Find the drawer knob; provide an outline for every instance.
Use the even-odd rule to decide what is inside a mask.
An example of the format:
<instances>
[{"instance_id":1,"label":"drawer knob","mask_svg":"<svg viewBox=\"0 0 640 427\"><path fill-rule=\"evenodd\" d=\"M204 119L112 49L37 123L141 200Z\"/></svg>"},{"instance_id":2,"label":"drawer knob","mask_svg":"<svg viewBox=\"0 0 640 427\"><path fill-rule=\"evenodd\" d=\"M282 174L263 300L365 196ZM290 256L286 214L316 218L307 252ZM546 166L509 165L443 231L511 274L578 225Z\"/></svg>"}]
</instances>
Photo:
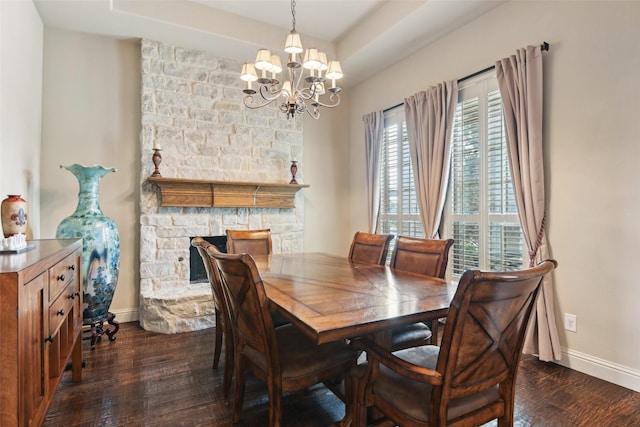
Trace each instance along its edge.
<instances>
[{"instance_id":1,"label":"drawer knob","mask_svg":"<svg viewBox=\"0 0 640 427\"><path fill-rule=\"evenodd\" d=\"M69 264L68 270L74 271L75 270L75 266L76 265L72 264L70 266Z\"/></svg>"},{"instance_id":2,"label":"drawer knob","mask_svg":"<svg viewBox=\"0 0 640 427\"><path fill-rule=\"evenodd\" d=\"M54 339L54 337L55 336L51 335L47 337L46 337L44 341L47 342L53 343Z\"/></svg>"},{"instance_id":3,"label":"drawer knob","mask_svg":"<svg viewBox=\"0 0 640 427\"><path fill-rule=\"evenodd\" d=\"M65 279L65 277L63 273L61 276L60 274L57 278L58 281L64 281Z\"/></svg>"},{"instance_id":4,"label":"drawer knob","mask_svg":"<svg viewBox=\"0 0 640 427\"><path fill-rule=\"evenodd\" d=\"M62 309L58 311L57 314L57 315L64 316L65 314L65 313L64 309Z\"/></svg>"},{"instance_id":5,"label":"drawer knob","mask_svg":"<svg viewBox=\"0 0 640 427\"><path fill-rule=\"evenodd\" d=\"M74 300L76 296L76 294L72 293L73 294L69 294L68 299Z\"/></svg>"}]
</instances>

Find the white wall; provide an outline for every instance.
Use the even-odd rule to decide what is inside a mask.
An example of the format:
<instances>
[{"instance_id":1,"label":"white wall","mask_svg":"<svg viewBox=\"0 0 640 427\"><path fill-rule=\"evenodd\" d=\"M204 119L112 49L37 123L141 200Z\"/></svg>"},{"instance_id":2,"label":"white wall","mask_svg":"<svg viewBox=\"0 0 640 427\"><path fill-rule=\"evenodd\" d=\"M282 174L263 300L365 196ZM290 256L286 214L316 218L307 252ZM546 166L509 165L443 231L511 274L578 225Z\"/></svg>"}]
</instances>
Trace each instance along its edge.
<instances>
[{"instance_id":1,"label":"white wall","mask_svg":"<svg viewBox=\"0 0 640 427\"><path fill-rule=\"evenodd\" d=\"M54 238L58 224L74 212L77 204L78 185L76 177L59 166L76 163L87 165L97 164L117 168L117 172L103 177L100 186L100 203L103 213L115 221L119 229L121 245L120 274L111 309L121 322L137 316L139 280L139 197L141 113L140 100L140 42L118 40L110 38L45 28L44 59L41 202L42 206L42 238Z\"/></svg>"},{"instance_id":2,"label":"white wall","mask_svg":"<svg viewBox=\"0 0 640 427\"><path fill-rule=\"evenodd\" d=\"M0 1L0 199L4 199L7 194L21 194L28 204L27 238L40 237L40 218L39 182L42 91L43 24L32 2Z\"/></svg>"},{"instance_id":3,"label":"white wall","mask_svg":"<svg viewBox=\"0 0 640 427\"><path fill-rule=\"evenodd\" d=\"M640 209L640 169L636 164L640 154L638 109L640 56L640 2L509 2L443 38L401 62L397 63L350 91L351 229L365 229L368 220L360 207L365 205L363 174L363 114L395 105L406 97L439 82L462 77L491 65L498 59L511 55L518 48L547 41L552 47L545 55L545 111L546 183L548 187L548 234L552 256L558 260L559 266L555 274L557 318L561 324L564 312L577 314L577 333L567 332L558 324L565 357L562 363L640 391L640 287L635 279L640 272L640 226L637 213Z\"/></svg>"}]
</instances>

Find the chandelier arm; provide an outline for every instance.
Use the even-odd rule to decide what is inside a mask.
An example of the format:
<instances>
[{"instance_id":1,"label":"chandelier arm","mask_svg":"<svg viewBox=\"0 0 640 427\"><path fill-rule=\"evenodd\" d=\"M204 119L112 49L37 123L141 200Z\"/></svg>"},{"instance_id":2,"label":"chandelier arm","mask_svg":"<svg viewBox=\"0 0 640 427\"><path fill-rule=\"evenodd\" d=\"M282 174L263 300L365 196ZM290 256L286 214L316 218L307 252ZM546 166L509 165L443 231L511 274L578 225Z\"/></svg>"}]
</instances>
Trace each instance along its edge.
<instances>
[{"instance_id":1,"label":"chandelier arm","mask_svg":"<svg viewBox=\"0 0 640 427\"><path fill-rule=\"evenodd\" d=\"M335 94L331 94L329 98L330 101L334 101L335 98L335 103L331 104L328 104L318 101L313 100L316 105L328 108L333 108L337 107L340 103L340 96Z\"/></svg>"},{"instance_id":2,"label":"chandelier arm","mask_svg":"<svg viewBox=\"0 0 640 427\"><path fill-rule=\"evenodd\" d=\"M310 117L317 120L319 118L320 114L319 108L315 107L312 109L307 108L306 111Z\"/></svg>"},{"instance_id":3,"label":"chandelier arm","mask_svg":"<svg viewBox=\"0 0 640 427\"><path fill-rule=\"evenodd\" d=\"M300 97L304 100L307 100L312 99L315 94L316 90L315 89L315 85L312 85L313 89L309 87L305 87L301 89L297 92Z\"/></svg>"},{"instance_id":4,"label":"chandelier arm","mask_svg":"<svg viewBox=\"0 0 640 427\"><path fill-rule=\"evenodd\" d=\"M244 104L247 108L254 109L256 109L264 107L268 105L273 102L276 98L269 100L267 100L261 103L257 103L253 95L247 95L243 100Z\"/></svg>"},{"instance_id":5,"label":"chandelier arm","mask_svg":"<svg viewBox=\"0 0 640 427\"><path fill-rule=\"evenodd\" d=\"M255 95L249 95L245 96L244 100L244 105L249 108L254 109L261 108L269 104L278 99L282 92L281 90L272 90L265 85L261 85L259 92L261 96L265 101L263 103L262 101L258 102L254 96Z\"/></svg>"}]
</instances>

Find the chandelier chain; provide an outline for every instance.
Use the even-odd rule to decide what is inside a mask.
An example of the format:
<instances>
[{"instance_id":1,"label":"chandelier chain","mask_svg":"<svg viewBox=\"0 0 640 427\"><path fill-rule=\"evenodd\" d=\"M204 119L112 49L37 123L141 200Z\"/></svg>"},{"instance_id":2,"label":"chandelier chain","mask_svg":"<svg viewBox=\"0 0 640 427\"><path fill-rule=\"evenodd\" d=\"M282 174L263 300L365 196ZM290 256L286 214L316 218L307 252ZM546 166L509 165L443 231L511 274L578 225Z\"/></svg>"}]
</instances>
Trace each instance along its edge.
<instances>
[{"instance_id":1,"label":"chandelier chain","mask_svg":"<svg viewBox=\"0 0 640 427\"><path fill-rule=\"evenodd\" d=\"M292 0L291 4L292 20L292 31L295 32L296 28L296 27L295 8L296 4L295 0Z\"/></svg>"}]
</instances>

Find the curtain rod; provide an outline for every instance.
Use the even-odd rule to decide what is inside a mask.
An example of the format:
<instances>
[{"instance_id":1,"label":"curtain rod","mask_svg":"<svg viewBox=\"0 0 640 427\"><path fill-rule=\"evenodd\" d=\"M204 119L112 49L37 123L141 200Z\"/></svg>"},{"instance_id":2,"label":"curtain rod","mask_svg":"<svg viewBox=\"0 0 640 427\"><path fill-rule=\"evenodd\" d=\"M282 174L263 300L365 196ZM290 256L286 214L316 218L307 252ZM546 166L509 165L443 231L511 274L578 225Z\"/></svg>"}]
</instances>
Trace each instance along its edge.
<instances>
[{"instance_id":1,"label":"curtain rod","mask_svg":"<svg viewBox=\"0 0 640 427\"><path fill-rule=\"evenodd\" d=\"M459 83L465 81L489 71L495 69L495 65L491 66L461 78L456 81ZM540 46L542 51L549 51L550 47L549 43L545 41ZM386 112L402 106L405 103L403 102L395 105L387 108L382 111Z\"/></svg>"}]
</instances>

